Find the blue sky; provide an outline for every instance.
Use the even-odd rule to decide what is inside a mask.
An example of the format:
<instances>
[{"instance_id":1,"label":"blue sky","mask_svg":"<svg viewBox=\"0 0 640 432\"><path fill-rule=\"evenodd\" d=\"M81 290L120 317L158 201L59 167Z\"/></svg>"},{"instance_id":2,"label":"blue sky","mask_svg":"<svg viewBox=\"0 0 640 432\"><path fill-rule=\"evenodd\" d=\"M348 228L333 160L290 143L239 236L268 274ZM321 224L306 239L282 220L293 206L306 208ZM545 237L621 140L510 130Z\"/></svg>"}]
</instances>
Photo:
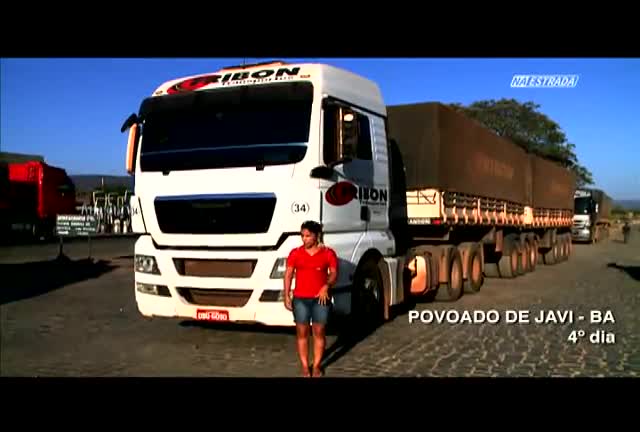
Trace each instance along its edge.
<instances>
[{"instance_id":1,"label":"blue sky","mask_svg":"<svg viewBox=\"0 0 640 432\"><path fill-rule=\"evenodd\" d=\"M596 184L617 199L640 199L640 107L640 59L314 59L309 60L325 62L354 71L379 83L388 104L429 101L470 103L482 99L514 98L539 103L543 112L559 123L571 142L576 143L579 160L593 172ZM119 130L124 118L138 109L140 101L164 81L192 74L213 72L222 67L241 63L243 59L84 59L2 59L0 69L0 151L42 154L50 164L66 168L70 174L124 174L126 138ZM511 89L510 84L513 74L579 74L578 87L571 89ZM250 63L262 59L245 59ZM283 59L289 61L310 59Z\"/></svg>"}]
</instances>

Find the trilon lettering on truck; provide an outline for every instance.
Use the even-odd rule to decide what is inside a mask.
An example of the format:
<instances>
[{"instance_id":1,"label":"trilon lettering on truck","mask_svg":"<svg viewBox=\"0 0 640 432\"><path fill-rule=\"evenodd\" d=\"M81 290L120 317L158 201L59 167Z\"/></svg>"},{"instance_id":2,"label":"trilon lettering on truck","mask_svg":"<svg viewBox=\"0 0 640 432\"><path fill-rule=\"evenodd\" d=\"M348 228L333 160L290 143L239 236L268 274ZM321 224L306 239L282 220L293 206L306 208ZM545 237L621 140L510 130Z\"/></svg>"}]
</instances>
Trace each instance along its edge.
<instances>
[{"instance_id":1,"label":"trilon lettering on truck","mask_svg":"<svg viewBox=\"0 0 640 432\"><path fill-rule=\"evenodd\" d=\"M333 248L339 257L339 276L332 298L334 315L350 315L361 323L378 324L393 317L394 307L425 297L451 301L480 290L485 276L514 278L534 270L538 263L553 264L569 258L575 180L566 169L535 156L439 103L387 106L377 84L356 74L325 64L272 63L231 67L212 73L179 78L162 84L123 124L122 131L129 130L126 164L128 172L135 176L135 191L131 201L133 230L141 234L135 245L135 296L140 314L151 317L170 317L294 326L292 314L283 305L283 285L286 257L300 242L300 224L309 219L323 225L323 242ZM544 189L551 188L553 197L546 197Z\"/></svg>"}]
</instances>

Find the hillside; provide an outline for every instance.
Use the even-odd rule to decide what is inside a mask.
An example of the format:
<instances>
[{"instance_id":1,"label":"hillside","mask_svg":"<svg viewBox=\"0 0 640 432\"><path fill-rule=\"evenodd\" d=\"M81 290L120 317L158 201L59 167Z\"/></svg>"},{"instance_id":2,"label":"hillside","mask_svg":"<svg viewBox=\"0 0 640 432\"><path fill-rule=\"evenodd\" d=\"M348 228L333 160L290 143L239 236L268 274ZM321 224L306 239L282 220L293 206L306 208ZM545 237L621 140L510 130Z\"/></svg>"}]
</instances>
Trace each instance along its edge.
<instances>
[{"instance_id":1,"label":"hillside","mask_svg":"<svg viewBox=\"0 0 640 432\"><path fill-rule=\"evenodd\" d=\"M133 191L134 178L129 176L91 175L72 175L70 176L76 187L76 190L80 192L89 192L102 187L104 180L104 186L108 188L113 187L124 186Z\"/></svg>"},{"instance_id":2,"label":"hillside","mask_svg":"<svg viewBox=\"0 0 640 432\"><path fill-rule=\"evenodd\" d=\"M640 199L635 199L637 200L614 200L614 207L622 207L627 210L631 211L632 210L640 211Z\"/></svg>"}]
</instances>

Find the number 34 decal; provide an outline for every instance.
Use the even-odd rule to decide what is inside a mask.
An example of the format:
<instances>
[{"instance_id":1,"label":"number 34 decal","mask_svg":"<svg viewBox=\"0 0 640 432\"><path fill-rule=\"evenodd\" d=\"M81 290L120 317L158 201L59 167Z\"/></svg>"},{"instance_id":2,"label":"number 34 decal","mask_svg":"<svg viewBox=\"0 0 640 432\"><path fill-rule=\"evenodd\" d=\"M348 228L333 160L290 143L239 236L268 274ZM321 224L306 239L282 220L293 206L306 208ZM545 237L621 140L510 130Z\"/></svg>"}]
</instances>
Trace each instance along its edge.
<instances>
[{"instance_id":1,"label":"number 34 decal","mask_svg":"<svg viewBox=\"0 0 640 432\"><path fill-rule=\"evenodd\" d=\"M294 202L291 207L291 212L295 214L302 213L306 214L309 210L309 205L305 202Z\"/></svg>"}]
</instances>

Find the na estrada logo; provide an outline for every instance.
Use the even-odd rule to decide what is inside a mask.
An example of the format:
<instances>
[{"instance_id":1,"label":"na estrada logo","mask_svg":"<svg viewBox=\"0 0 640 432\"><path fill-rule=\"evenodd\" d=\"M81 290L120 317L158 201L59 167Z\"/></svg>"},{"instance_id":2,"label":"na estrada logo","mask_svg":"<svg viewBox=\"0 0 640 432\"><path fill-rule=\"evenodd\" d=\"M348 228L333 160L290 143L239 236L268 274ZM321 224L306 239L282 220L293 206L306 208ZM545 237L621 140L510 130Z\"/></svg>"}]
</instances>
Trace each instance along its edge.
<instances>
[{"instance_id":1,"label":"na estrada logo","mask_svg":"<svg viewBox=\"0 0 640 432\"><path fill-rule=\"evenodd\" d=\"M576 88L579 79L579 75L514 75L511 82L511 88Z\"/></svg>"}]
</instances>

